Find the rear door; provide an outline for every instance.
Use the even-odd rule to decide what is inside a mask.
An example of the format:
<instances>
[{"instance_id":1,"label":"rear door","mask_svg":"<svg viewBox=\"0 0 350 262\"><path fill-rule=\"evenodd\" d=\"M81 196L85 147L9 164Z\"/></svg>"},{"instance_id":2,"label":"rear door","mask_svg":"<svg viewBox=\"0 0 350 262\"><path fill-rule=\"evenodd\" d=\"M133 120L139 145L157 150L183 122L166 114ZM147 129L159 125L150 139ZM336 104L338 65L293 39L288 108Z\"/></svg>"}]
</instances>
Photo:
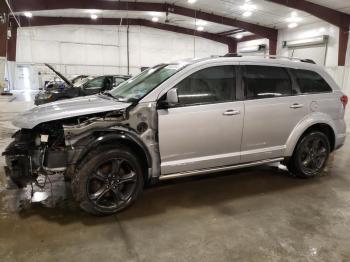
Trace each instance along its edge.
<instances>
[{"instance_id":1,"label":"rear door","mask_svg":"<svg viewBox=\"0 0 350 262\"><path fill-rule=\"evenodd\" d=\"M244 126L242 140L242 150L241 154L242 162L248 162L274 158L280 157L284 155L287 140L292 131L295 127L308 113L308 105L306 99L302 96L298 96L297 86L292 77L289 70L278 65L254 64L244 63L242 66L242 78L245 100L245 111Z\"/></svg>"},{"instance_id":2,"label":"rear door","mask_svg":"<svg viewBox=\"0 0 350 262\"><path fill-rule=\"evenodd\" d=\"M208 67L197 71L186 77L172 88L177 88L179 99L179 103L176 107L158 110L159 132L159 142L161 161L161 171L163 175L175 173L231 165L236 164L240 162L240 151L244 112L244 108L243 101L236 101L236 77L237 67L233 65L218 66Z\"/></svg>"}]
</instances>

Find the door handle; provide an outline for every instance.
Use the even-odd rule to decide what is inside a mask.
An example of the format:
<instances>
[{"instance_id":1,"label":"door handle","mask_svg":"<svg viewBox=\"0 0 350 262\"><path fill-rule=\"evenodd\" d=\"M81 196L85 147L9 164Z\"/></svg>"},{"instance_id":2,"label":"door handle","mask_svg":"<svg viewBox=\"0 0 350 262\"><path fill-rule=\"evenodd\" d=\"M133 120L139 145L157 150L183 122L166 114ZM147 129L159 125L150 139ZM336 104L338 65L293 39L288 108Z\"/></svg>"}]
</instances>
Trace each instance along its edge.
<instances>
[{"instance_id":1,"label":"door handle","mask_svg":"<svg viewBox=\"0 0 350 262\"><path fill-rule=\"evenodd\" d=\"M228 110L224 112L223 115L225 116L229 116L236 115L240 114L240 111L238 110Z\"/></svg>"},{"instance_id":2,"label":"door handle","mask_svg":"<svg viewBox=\"0 0 350 262\"><path fill-rule=\"evenodd\" d=\"M302 108L304 105L303 104L295 103L291 105L290 108L295 109Z\"/></svg>"}]
</instances>

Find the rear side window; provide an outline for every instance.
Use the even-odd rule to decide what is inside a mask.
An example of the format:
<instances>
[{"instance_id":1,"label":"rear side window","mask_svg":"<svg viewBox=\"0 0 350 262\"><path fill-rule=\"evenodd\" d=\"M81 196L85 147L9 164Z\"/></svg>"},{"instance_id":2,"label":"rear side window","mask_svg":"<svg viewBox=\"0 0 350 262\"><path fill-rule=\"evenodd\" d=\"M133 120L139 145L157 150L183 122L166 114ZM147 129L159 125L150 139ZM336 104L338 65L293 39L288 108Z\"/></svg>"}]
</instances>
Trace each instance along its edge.
<instances>
[{"instance_id":1,"label":"rear side window","mask_svg":"<svg viewBox=\"0 0 350 262\"><path fill-rule=\"evenodd\" d=\"M245 95L246 99L257 99L270 98L275 97L288 96L292 95L292 83L288 73L286 69L278 67L266 66L261 66L249 65L244 67L243 79L245 90Z\"/></svg>"},{"instance_id":2,"label":"rear side window","mask_svg":"<svg viewBox=\"0 0 350 262\"><path fill-rule=\"evenodd\" d=\"M234 66L215 66L217 67L212 67L201 70L189 76L176 85L179 101L179 105L194 105L199 104L218 103L227 101L231 101L235 98L236 75Z\"/></svg>"},{"instance_id":3,"label":"rear side window","mask_svg":"<svg viewBox=\"0 0 350 262\"><path fill-rule=\"evenodd\" d=\"M312 71L306 70L294 70L294 72L296 76L297 82L299 86L301 94L302 93L319 93L332 92L331 88L325 80L317 73Z\"/></svg>"}]
</instances>

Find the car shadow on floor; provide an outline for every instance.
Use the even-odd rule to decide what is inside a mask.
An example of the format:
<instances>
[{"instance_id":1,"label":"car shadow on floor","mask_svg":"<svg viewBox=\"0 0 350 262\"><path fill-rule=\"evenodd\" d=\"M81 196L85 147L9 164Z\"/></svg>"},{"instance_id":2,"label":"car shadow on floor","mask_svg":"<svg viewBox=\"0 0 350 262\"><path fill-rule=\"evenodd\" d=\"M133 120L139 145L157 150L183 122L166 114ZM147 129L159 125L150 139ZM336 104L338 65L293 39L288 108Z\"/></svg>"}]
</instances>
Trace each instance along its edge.
<instances>
[{"instance_id":1,"label":"car shadow on floor","mask_svg":"<svg viewBox=\"0 0 350 262\"><path fill-rule=\"evenodd\" d=\"M62 224L70 224L78 221L87 225L92 225L113 222L117 219L123 221L160 215L173 209L178 208L195 208L225 206L225 203L239 203L240 199L251 197L267 196L278 191L287 191L297 187L306 187L322 181L323 177L315 179L297 179L290 175L287 171L279 169L275 166L259 166L261 167L249 168L206 175L169 180L160 182L153 186L146 188L133 206L117 215L98 218L90 215L82 211L72 197L69 182L63 181L62 177L51 178L51 183L46 185L44 190L35 189L34 198L38 198L33 201L30 188L19 190L2 191L0 195L0 205L4 205L7 200L7 207L12 206L11 212L17 213L23 219L35 216L39 216L46 220ZM229 208L221 207L220 212L226 213L234 215ZM39 200L42 195L46 198L42 201ZM11 208L6 208L9 212ZM35 192L40 192L39 197L37 193ZM1 209L6 209L0 206Z\"/></svg>"}]
</instances>

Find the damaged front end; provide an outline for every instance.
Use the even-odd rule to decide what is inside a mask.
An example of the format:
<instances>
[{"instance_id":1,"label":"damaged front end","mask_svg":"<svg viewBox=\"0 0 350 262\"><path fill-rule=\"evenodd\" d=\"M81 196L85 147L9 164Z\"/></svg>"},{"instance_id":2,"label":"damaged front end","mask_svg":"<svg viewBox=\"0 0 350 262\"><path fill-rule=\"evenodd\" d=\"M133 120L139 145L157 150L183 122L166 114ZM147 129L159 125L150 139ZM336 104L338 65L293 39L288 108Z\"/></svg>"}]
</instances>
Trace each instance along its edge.
<instances>
[{"instance_id":1,"label":"damaged front end","mask_svg":"<svg viewBox=\"0 0 350 262\"><path fill-rule=\"evenodd\" d=\"M42 124L32 129L22 129L16 132L12 137L14 139L5 150L2 154L5 158L6 162L5 172L7 177L16 185L21 188L26 186L29 183L35 182L40 173L46 175L58 172L64 172L67 165L68 153L64 145L64 134L62 126L57 123L51 123L49 124Z\"/></svg>"},{"instance_id":2,"label":"damaged front end","mask_svg":"<svg viewBox=\"0 0 350 262\"><path fill-rule=\"evenodd\" d=\"M76 173L76 169L81 161L90 151L107 144L110 145L123 143L133 148L135 152L139 153L141 158L144 157L147 169L147 178L155 177L159 176L160 170L160 161L157 137L157 116L155 103L150 103L146 104L141 104L125 109L63 119L40 124L31 129L22 129L16 132L13 136L14 140L6 149L3 153L6 159L6 164L5 171L8 178L16 185L21 188L30 183L36 182L39 175L44 175L61 174L67 177L72 177Z\"/></svg>"}]
</instances>

